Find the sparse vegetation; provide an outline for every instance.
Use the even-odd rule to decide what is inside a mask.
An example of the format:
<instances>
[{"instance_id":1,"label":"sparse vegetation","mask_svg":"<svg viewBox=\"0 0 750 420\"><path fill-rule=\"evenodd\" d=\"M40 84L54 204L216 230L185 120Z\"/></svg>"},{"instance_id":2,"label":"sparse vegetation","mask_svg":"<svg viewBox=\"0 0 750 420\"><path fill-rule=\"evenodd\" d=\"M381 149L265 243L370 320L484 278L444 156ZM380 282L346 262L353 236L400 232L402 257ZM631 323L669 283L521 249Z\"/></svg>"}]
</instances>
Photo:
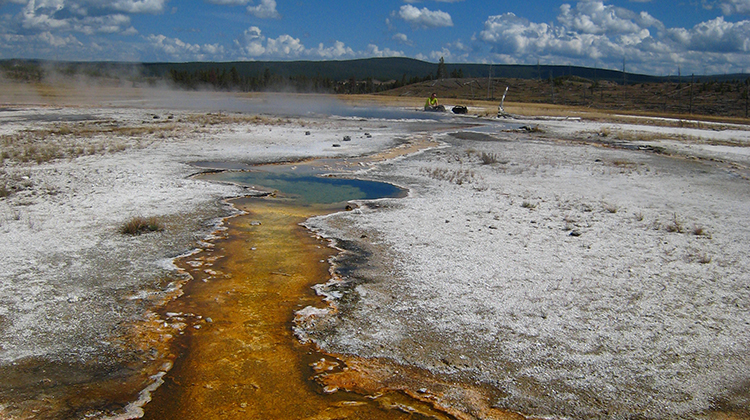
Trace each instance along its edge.
<instances>
[{"instance_id":1,"label":"sparse vegetation","mask_svg":"<svg viewBox=\"0 0 750 420\"><path fill-rule=\"evenodd\" d=\"M157 218L153 217L146 218L144 217L138 216L131 219L121 226L120 233L130 235L139 235L144 233L155 232L164 230L164 226Z\"/></svg>"},{"instance_id":2,"label":"sparse vegetation","mask_svg":"<svg viewBox=\"0 0 750 420\"><path fill-rule=\"evenodd\" d=\"M697 262L701 264L707 264L711 263L712 259L710 255L702 251L694 250L687 255L687 260Z\"/></svg>"},{"instance_id":3,"label":"sparse vegetation","mask_svg":"<svg viewBox=\"0 0 750 420\"><path fill-rule=\"evenodd\" d=\"M692 230L691 232L693 235L700 236L709 237L709 239L711 235L703 226L699 225L695 225Z\"/></svg>"},{"instance_id":4,"label":"sparse vegetation","mask_svg":"<svg viewBox=\"0 0 750 420\"><path fill-rule=\"evenodd\" d=\"M526 208L532 210L536 208L538 204L527 201L523 201L521 205L521 207Z\"/></svg>"},{"instance_id":5,"label":"sparse vegetation","mask_svg":"<svg viewBox=\"0 0 750 420\"><path fill-rule=\"evenodd\" d=\"M292 122L287 118L277 118L260 115L252 115L236 113L227 113L220 112L216 113L194 114L185 117L185 121L201 125L212 125L236 123L237 124L241 123L263 125L282 125Z\"/></svg>"},{"instance_id":6,"label":"sparse vegetation","mask_svg":"<svg viewBox=\"0 0 750 420\"><path fill-rule=\"evenodd\" d=\"M500 162L499 156L495 153L491 153L483 152L480 155L481 162L486 165L493 164Z\"/></svg>"},{"instance_id":7,"label":"sparse vegetation","mask_svg":"<svg viewBox=\"0 0 750 420\"><path fill-rule=\"evenodd\" d=\"M678 220L676 213L675 213L672 221L669 223L664 227L667 232L676 233L684 233L685 230L683 225L681 221Z\"/></svg>"},{"instance_id":8,"label":"sparse vegetation","mask_svg":"<svg viewBox=\"0 0 750 420\"><path fill-rule=\"evenodd\" d=\"M438 180L446 181L458 185L462 185L465 183L469 183L475 180L475 173L471 170L464 170L460 169L456 170L451 170L443 168L422 168L420 171L429 177Z\"/></svg>"},{"instance_id":9,"label":"sparse vegetation","mask_svg":"<svg viewBox=\"0 0 750 420\"><path fill-rule=\"evenodd\" d=\"M571 216L567 216L563 219L565 223L562 230L566 231L570 231L577 227L578 222L576 219L569 217Z\"/></svg>"},{"instance_id":10,"label":"sparse vegetation","mask_svg":"<svg viewBox=\"0 0 750 420\"><path fill-rule=\"evenodd\" d=\"M521 129L527 132L532 133L544 133L545 131L537 125L533 125L535 126L527 126L521 127Z\"/></svg>"},{"instance_id":11,"label":"sparse vegetation","mask_svg":"<svg viewBox=\"0 0 750 420\"><path fill-rule=\"evenodd\" d=\"M29 130L7 135L0 136L0 145L2 145L2 161L7 160L24 163L35 162L39 164L59 159L73 159L81 156L121 152L137 144L122 137L135 137L140 140L142 136L158 132L165 133L171 133L176 129L174 125L152 125L125 127L120 127L114 124L108 125L80 123L75 125L65 124L48 129Z\"/></svg>"},{"instance_id":12,"label":"sparse vegetation","mask_svg":"<svg viewBox=\"0 0 750 420\"><path fill-rule=\"evenodd\" d=\"M616 204L608 203L604 202L603 205L604 210L609 213L613 213L613 214L618 212L619 208Z\"/></svg>"},{"instance_id":13,"label":"sparse vegetation","mask_svg":"<svg viewBox=\"0 0 750 420\"><path fill-rule=\"evenodd\" d=\"M614 159L616 160L612 160L612 164L617 167L623 167L632 168L636 166L637 165L633 162L626 160L618 159Z\"/></svg>"},{"instance_id":14,"label":"sparse vegetation","mask_svg":"<svg viewBox=\"0 0 750 420\"><path fill-rule=\"evenodd\" d=\"M701 236L709 238L711 237L710 233L706 229L705 227L699 224L694 225L692 229L688 229L682 221L678 219L677 215L674 213L672 221L663 226L664 230L668 232L675 233L688 233L697 236Z\"/></svg>"}]
</instances>

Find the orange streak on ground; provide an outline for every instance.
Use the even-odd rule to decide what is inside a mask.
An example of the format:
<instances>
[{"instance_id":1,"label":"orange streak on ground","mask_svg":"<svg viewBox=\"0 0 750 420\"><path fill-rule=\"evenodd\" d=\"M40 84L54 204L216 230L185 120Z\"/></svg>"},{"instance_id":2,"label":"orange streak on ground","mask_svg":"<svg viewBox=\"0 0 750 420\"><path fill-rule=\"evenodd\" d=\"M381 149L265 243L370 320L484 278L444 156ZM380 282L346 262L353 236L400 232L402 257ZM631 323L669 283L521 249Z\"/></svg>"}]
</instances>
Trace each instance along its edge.
<instances>
[{"instance_id":1,"label":"orange streak on ground","mask_svg":"<svg viewBox=\"0 0 750 420\"><path fill-rule=\"evenodd\" d=\"M173 369L165 376L165 383L154 393L153 401L145 406L145 419L318 419L351 418L355 419L450 418L424 404L398 393L376 398L366 398L356 394L340 392L326 396L321 386L309 379L316 374L311 365L325 357L332 366L341 362L319 353L311 346L300 344L291 331L294 311L310 305L323 305L310 287L329 278L328 258L336 252L297 223L324 210L288 205L281 199L268 197L240 200L235 204L249 214L229 220L227 238L216 241L215 247L188 258L181 265L195 278L185 286L185 295L171 303L165 311L195 315L190 319L202 318L187 329Z\"/></svg>"}]
</instances>

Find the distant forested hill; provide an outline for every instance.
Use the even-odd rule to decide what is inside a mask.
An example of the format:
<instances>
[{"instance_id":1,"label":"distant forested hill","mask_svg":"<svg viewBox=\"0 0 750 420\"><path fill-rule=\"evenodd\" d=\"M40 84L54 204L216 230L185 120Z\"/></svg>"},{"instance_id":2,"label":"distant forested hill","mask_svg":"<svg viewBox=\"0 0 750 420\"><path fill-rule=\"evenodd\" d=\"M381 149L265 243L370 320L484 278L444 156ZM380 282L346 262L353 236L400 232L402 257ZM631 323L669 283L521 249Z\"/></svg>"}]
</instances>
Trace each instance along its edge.
<instances>
[{"instance_id":1,"label":"distant forested hill","mask_svg":"<svg viewBox=\"0 0 750 420\"><path fill-rule=\"evenodd\" d=\"M460 63L433 63L407 58L371 58L367 59L336 61L284 61L153 63L103 62L69 62L13 59L0 61L0 84L6 79L28 83L57 83L62 75L78 81L89 77L93 83L146 87L166 84L179 89L204 89L239 92L282 92L356 94L382 93L388 95L427 97L432 92L438 92L441 98L498 100L510 88L508 101L557 104L617 110L632 110L678 114L696 114L747 118L750 113L750 79L748 74L660 76L626 73L616 70L565 65L499 65Z\"/></svg>"},{"instance_id":2,"label":"distant forested hill","mask_svg":"<svg viewBox=\"0 0 750 420\"><path fill-rule=\"evenodd\" d=\"M272 74L287 78L303 76L308 78L323 77L338 81L353 79L360 80L370 78L381 81L411 79L437 75L438 64L407 58L372 58L355 60L335 61L214 62L160 63L142 63L147 75L163 77L173 70L190 72L211 70L230 71L233 67L241 75L249 76L264 73L267 69ZM497 65L462 63L457 64L445 63L446 74L460 75L467 78L494 77L528 79L546 79L564 76L570 76L618 82L642 83L659 81L660 77L627 73L624 80L622 71L572 66L546 65Z\"/></svg>"},{"instance_id":3,"label":"distant forested hill","mask_svg":"<svg viewBox=\"0 0 750 420\"><path fill-rule=\"evenodd\" d=\"M101 62L69 62L13 59L0 61L0 67L6 74L19 79L34 79L42 77L43 73L54 71L65 74L79 74L104 77L119 77L168 78L176 72L195 74L199 72L212 72L218 73L234 71L238 77L274 77L287 79L296 77L328 79L334 81L358 80L397 81L407 82L413 79L437 78L438 64L409 58L391 57L333 61L251 61L217 62L152 63ZM445 76L470 78L493 77L519 79L547 79L565 76L573 76L593 80L606 80L618 83L651 83L665 81L679 81L676 75L666 76L656 76L623 72L619 70L612 70L588 67L552 65L445 63ZM730 74L726 75L695 75L695 81L718 81L744 79L749 75ZM691 75L682 75L681 81L689 82Z\"/></svg>"},{"instance_id":4,"label":"distant forested hill","mask_svg":"<svg viewBox=\"0 0 750 420\"><path fill-rule=\"evenodd\" d=\"M0 69L6 77L18 80L39 80L46 73L56 72L63 74L147 80L162 79L166 80L208 78L218 79L223 75L236 83L240 80L257 83L286 82L293 80L309 84L312 80L332 86L338 82L356 81L395 82L401 85L437 78L439 64L408 58L393 57L335 61L253 61L219 62L149 63L106 62L68 62L12 59L0 61ZM611 81L619 84L671 82L710 81L745 80L749 75L732 74L728 75L706 75L658 76L628 73L616 70L564 65L528 65L453 63L445 63L441 73L446 77L461 78L488 78L535 79L546 80L561 77L578 77L594 81ZM192 80L197 83L206 80Z\"/></svg>"}]
</instances>

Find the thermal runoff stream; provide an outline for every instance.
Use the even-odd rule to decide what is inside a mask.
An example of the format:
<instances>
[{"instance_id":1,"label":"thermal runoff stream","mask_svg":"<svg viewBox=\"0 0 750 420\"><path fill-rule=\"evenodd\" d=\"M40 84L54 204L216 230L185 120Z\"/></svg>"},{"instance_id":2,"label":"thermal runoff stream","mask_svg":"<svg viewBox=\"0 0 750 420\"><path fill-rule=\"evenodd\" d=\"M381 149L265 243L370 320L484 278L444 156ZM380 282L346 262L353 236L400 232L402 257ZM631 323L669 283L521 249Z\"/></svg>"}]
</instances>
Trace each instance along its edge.
<instances>
[{"instance_id":1,"label":"thermal runoff stream","mask_svg":"<svg viewBox=\"0 0 750 420\"><path fill-rule=\"evenodd\" d=\"M294 312L305 307L325 305L310 287L330 279L328 260L336 251L299 224L308 218L337 211L344 211L348 200L399 196L405 192L392 184L317 176L306 167L272 166L260 171L215 173L204 175L204 179L241 184L276 192L268 196L243 198L232 203L245 214L228 220L226 235L199 253L182 260L178 264L194 278L184 288L185 295L170 304L166 311L173 317L177 314L194 323L179 343L178 358L150 403L145 406L145 419L211 419L220 418L313 419L356 418L378 419L451 418L425 404L396 392L375 396L365 396L324 388L313 380L316 374L338 370L343 367L339 359L319 353L312 345L302 345L292 333Z\"/></svg>"}]
</instances>

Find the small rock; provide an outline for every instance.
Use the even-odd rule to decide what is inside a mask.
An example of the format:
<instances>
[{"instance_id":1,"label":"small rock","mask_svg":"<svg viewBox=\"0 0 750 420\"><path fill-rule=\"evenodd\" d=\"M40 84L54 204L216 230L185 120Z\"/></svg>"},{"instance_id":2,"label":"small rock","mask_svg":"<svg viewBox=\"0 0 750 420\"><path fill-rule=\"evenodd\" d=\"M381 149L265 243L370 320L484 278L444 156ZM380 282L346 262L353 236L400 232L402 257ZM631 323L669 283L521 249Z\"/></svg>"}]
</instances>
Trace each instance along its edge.
<instances>
[{"instance_id":1,"label":"small rock","mask_svg":"<svg viewBox=\"0 0 750 420\"><path fill-rule=\"evenodd\" d=\"M577 237L581 236L581 232L576 230L574 230L569 233L569 236L576 237Z\"/></svg>"},{"instance_id":2,"label":"small rock","mask_svg":"<svg viewBox=\"0 0 750 420\"><path fill-rule=\"evenodd\" d=\"M343 141L351 141L351 137L349 136L344 136Z\"/></svg>"},{"instance_id":3,"label":"small rock","mask_svg":"<svg viewBox=\"0 0 750 420\"><path fill-rule=\"evenodd\" d=\"M310 131L306 131L305 134L306 135L311 135L311 132Z\"/></svg>"}]
</instances>

